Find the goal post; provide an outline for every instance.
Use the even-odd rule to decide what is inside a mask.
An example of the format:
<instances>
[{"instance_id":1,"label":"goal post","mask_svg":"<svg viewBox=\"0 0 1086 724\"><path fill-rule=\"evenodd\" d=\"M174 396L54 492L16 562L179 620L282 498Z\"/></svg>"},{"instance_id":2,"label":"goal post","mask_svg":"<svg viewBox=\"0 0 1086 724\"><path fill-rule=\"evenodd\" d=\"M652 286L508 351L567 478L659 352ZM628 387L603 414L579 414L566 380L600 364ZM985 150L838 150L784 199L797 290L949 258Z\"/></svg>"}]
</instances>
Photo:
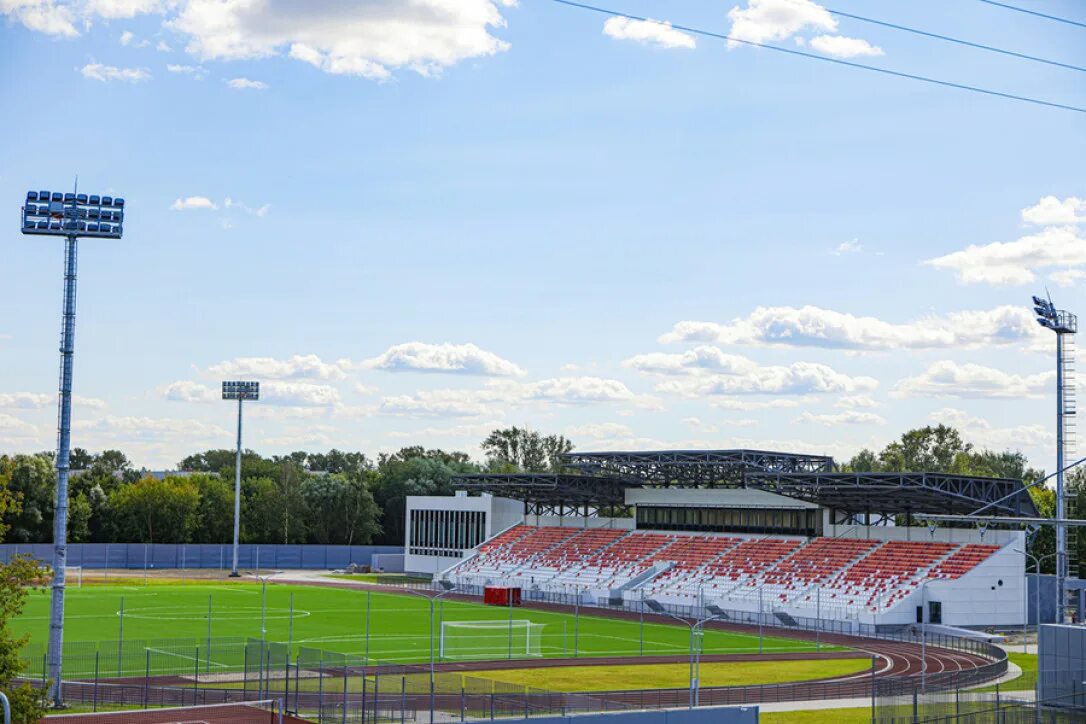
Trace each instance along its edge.
<instances>
[{"instance_id":1,"label":"goal post","mask_svg":"<svg viewBox=\"0 0 1086 724\"><path fill-rule=\"evenodd\" d=\"M439 649L441 659L468 660L472 659L485 660L513 657L542 657L542 636L545 624L522 620L490 620L486 621L443 621L441 627Z\"/></svg>"},{"instance_id":2,"label":"goal post","mask_svg":"<svg viewBox=\"0 0 1086 724\"><path fill-rule=\"evenodd\" d=\"M83 570L82 566L64 566L65 585L69 587L81 588L83 580Z\"/></svg>"}]
</instances>

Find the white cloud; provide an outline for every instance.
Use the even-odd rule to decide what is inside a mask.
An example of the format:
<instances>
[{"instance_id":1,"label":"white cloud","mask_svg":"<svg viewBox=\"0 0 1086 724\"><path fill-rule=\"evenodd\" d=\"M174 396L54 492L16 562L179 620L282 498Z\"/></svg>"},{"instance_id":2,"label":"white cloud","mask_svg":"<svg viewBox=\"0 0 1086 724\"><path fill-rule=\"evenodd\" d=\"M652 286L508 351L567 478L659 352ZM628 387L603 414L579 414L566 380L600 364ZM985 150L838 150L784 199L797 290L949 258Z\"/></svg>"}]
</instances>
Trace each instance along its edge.
<instances>
[{"instance_id":1,"label":"white cloud","mask_svg":"<svg viewBox=\"0 0 1086 724\"><path fill-rule=\"evenodd\" d=\"M853 239L853 240L841 242L833 251L833 255L838 256L842 256L848 254L861 252L863 248L862 244L859 243L857 239Z\"/></svg>"},{"instance_id":2,"label":"white cloud","mask_svg":"<svg viewBox=\"0 0 1086 724\"><path fill-rule=\"evenodd\" d=\"M339 392L334 388L328 385L323 385L307 382L277 381L276 380L261 383L261 403L265 404L295 407L326 407L335 405L340 402Z\"/></svg>"},{"instance_id":3,"label":"white cloud","mask_svg":"<svg viewBox=\"0 0 1086 724\"><path fill-rule=\"evenodd\" d=\"M1078 269L1066 269L1049 274L1048 278L1061 287L1068 287L1075 286L1078 282L1086 277L1086 270Z\"/></svg>"},{"instance_id":4,"label":"white cloud","mask_svg":"<svg viewBox=\"0 0 1086 724\"><path fill-rule=\"evenodd\" d=\"M841 397L833 406L844 409L867 408L872 408L877 407L879 403L874 399L867 395L847 395Z\"/></svg>"},{"instance_id":5,"label":"white cloud","mask_svg":"<svg viewBox=\"0 0 1086 724\"><path fill-rule=\"evenodd\" d=\"M136 83L150 79L151 75L148 70L141 68L123 68L95 63L89 63L79 69L84 78L102 82L117 81Z\"/></svg>"},{"instance_id":6,"label":"white cloud","mask_svg":"<svg viewBox=\"0 0 1086 724\"><path fill-rule=\"evenodd\" d=\"M450 389L424 390L411 394L387 396L381 400L377 410L382 414L421 417L448 417L499 416L507 409L538 403L543 405L576 406L629 403L635 407L646 409L659 409L659 401L653 397L634 393L623 383L617 380L594 377L560 377L525 383L503 380L493 380L480 389Z\"/></svg>"},{"instance_id":7,"label":"white cloud","mask_svg":"<svg viewBox=\"0 0 1086 724\"><path fill-rule=\"evenodd\" d=\"M710 404L715 408L732 411L748 411L798 408L805 404L811 404L817 400L813 397L803 396L796 398L757 399L724 397L710 399Z\"/></svg>"},{"instance_id":8,"label":"white cloud","mask_svg":"<svg viewBox=\"0 0 1086 724\"><path fill-rule=\"evenodd\" d=\"M88 15L96 15L108 19L125 19L132 18L137 15L163 11L165 3L158 0L85 0L84 13Z\"/></svg>"},{"instance_id":9,"label":"white cloud","mask_svg":"<svg viewBox=\"0 0 1086 724\"><path fill-rule=\"evenodd\" d=\"M208 198L203 196L189 196L191 197L178 198L174 201L170 208L175 211L199 209L200 210L217 210L218 206Z\"/></svg>"},{"instance_id":10,"label":"white cloud","mask_svg":"<svg viewBox=\"0 0 1086 724\"><path fill-rule=\"evenodd\" d=\"M15 393L0 393L0 408L15 409L40 409L55 404L57 399L55 395L38 393L20 392Z\"/></svg>"},{"instance_id":11,"label":"white cloud","mask_svg":"<svg viewBox=\"0 0 1086 724\"><path fill-rule=\"evenodd\" d=\"M465 438L479 441L483 439L493 430L505 426L504 422L497 420L451 425L443 427L428 427L411 431L389 431L384 434L391 438L409 439L417 444L427 438Z\"/></svg>"},{"instance_id":12,"label":"white cloud","mask_svg":"<svg viewBox=\"0 0 1086 724\"><path fill-rule=\"evenodd\" d=\"M925 372L917 376L901 379L895 387L894 395L900 397L912 397L1011 398L1036 397L1051 392L1055 375L1054 371L1028 375L1011 374L1001 370L972 363L959 364L949 360L932 363Z\"/></svg>"},{"instance_id":13,"label":"white cloud","mask_svg":"<svg viewBox=\"0 0 1086 724\"><path fill-rule=\"evenodd\" d=\"M96 410L101 410L107 408L107 402L97 398L85 397L77 394L73 396L72 405L76 408L84 408Z\"/></svg>"},{"instance_id":14,"label":"white cloud","mask_svg":"<svg viewBox=\"0 0 1086 724\"><path fill-rule=\"evenodd\" d=\"M1086 199L1075 197L1068 197L1062 200L1050 195L1041 198L1036 205L1026 208L1021 211L1022 220L1027 223L1040 226L1059 225L1066 225L1086 223Z\"/></svg>"},{"instance_id":15,"label":"white cloud","mask_svg":"<svg viewBox=\"0 0 1086 724\"><path fill-rule=\"evenodd\" d=\"M599 423L597 424L587 424L568 427L565 432L566 436L575 442L577 438L585 438L596 439L614 437L631 437L635 434L629 426L618 423Z\"/></svg>"},{"instance_id":16,"label":"white cloud","mask_svg":"<svg viewBox=\"0 0 1086 724\"><path fill-rule=\"evenodd\" d=\"M342 359L333 362L326 362L314 354L305 354L283 359L268 357L243 357L224 361L208 367L208 374L222 378L292 379L343 380L354 365L348 360Z\"/></svg>"},{"instance_id":17,"label":"white cloud","mask_svg":"<svg viewBox=\"0 0 1086 724\"><path fill-rule=\"evenodd\" d=\"M1050 226L1010 242L995 242L983 245L971 245L962 250L924 261L929 265L939 269L955 271L958 280L965 284L982 283L997 285L1022 285L1036 280L1036 270L1048 267L1072 267L1086 264L1086 241L1073 226Z\"/></svg>"},{"instance_id":18,"label":"white cloud","mask_svg":"<svg viewBox=\"0 0 1086 724\"><path fill-rule=\"evenodd\" d=\"M820 35L810 39L810 46L817 51L827 55L843 58L881 56L885 53L880 47L874 46L862 39L836 35Z\"/></svg>"},{"instance_id":19,"label":"white cloud","mask_svg":"<svg viewBox=\"0 0 1086 724\"><path fill-rule=\"evenodd\" d=\"M134 38L134 34L130 31L126 31L121 34L120 39L120 43L123 47L129 45Z\"/></svg>"},{"instance_id":20,"label":"white cloud","mask_svg":"<svg viewBox=\"0 0 1086 724\"><path fill-rule=\"evenodd\" d=\"M603 27L603 34L613 38L623 40L632 40L665 48L685 48L692 49L697 46L694 37L684 32L674 29L670 22L649 19L645 20L637 20L620 16L608 18Z\"/></svg>"},{"instance_id":21,"label":"white cloud","mask_svg":"<svg viewBox=\"0 0 1086 724\"><path fill-rule=\"evenodd\" d=\"M879 382L872 377L860 376L854 377L838 372L823 364L806 362L798 362L785 366L776 365L760 367L740 375L714 375L668 380L657 385L656 391L675 394L691 398L753 394L798 395L834 393L849 393L875 390Z\"/></svg>"},{"instance_id":22,"label":"white cloud","mask_svg":"<svg viewBox=\"0 0 1086 724\"><path fill-rule=\"evenodd\" d=\"M259 207L251 207L241 201L235 200L228 196L225 199L223 204L224 208L236 208L246 213L260 217L265 217L270 209L270 204L265 204Z\"/></svg>"},{"instance_id":23,"label":"white cloud","mask_svg":"<svg viewBox=\"0 0 1086 724\"><path fill-rule=\"evenodd\" d=\"M411 417L470 417L496 414L495 410L483 399L486 395L481 395L476 391L450 390L435 390L431 391L420 391L411 395L388 396L382 399L377 409L380 414Z\"/></svg>"},{"instance_id":24,"label":"white cloud","mask_svg":"<svg viewBox=\"0 0 1086 724\"><path fill-rule=\"evenodd\" d=\"M719 432L719 428L718 424L706 422L697 417L686 417L681 420L688 428L695 432L710 434ZM752 427L758 424L757 420L743 418L745 419L724 419L716 421L721 425L732 427Z\"/></svg>"},{"instance_id":25,"label":"white cloud","mask_svg":"<svg viewBox=\"0 0 1086 724\"><path fill-rule=\"evenodd\" d=\"M828 426L849 425L883 425L887 421L882 417L874 413L854 411L850 410L845 412L828 414L815 414L805 411L794 420L798 423L816 424Z\"/></svg>"},{"instance_id":26,"label":"white cloud","mask_svg":"<svg viewBox=\"0 0 1086 724\"><path fill-rule=\"evenodd\" d=\"M161 387L160 392L164 398L171 401L190 402L209 402L221 400L221 393L207 386L197 382L180 380Z\"/></svg>"},{"instance_id":27,"label":"white cloud","mask_svg":"<svg viewBox=\"0 0 1086 724\"><path fill-rule=\"evenodd\" d=\"M1028 308L1007 305L988 310L954 312L943 316L933 316L903 324L890 323L873 317L862 317L808 305L803 307L758 307L747 318L738 318L726 324L698 321L681 321L658 340L663 343L688 342L709 342L758 346L785 346L856 350L967 348L991 345L1013 344L1035 339L1040 335Z\"/></svg>"},{"instance_id":28,"label":"white cloud","mask_svg":"<svg viewBox=\"0 0 1086 724\"><path fill-rule=\"evenodd\" d=\"M11 415L0 413L0 440L7 440L15 438L32 438L38 436L38 428L35 426Z\"/></svg>"},{"instance_id":29,"label":"white cloud","mask_svg":"<svg viewBox=\"0 0 1086 724\"><path fill-rule=\"evenodd\" d=\"M29 29L49 35L75 37L79 35L74 23L76 18L72 8L68 5L51 0L0 0L0 15L5 15Z\"/></svg>"},{"instance_id":30,"label":"white cloud","mask_svg":"<svg viewBox=\"0 0 1086 724\"><path fill-rule=\"evenodd\" d=\"M391 372L411 371L416 372L449 373L498 377L521 376L526 374L524 369L512 362L472 344L432 344L420 342L410 342L392 346L382 354L365 362L364 366Z\"/></svg>"},{"instance_id":31,"label":"white cloud","mask_svg":"<svg viewBox=\"0 0 1086 724\"><path fill-rule=\"evenodd\" d=\"M1037 424L1006 427L995 427L989 421L955 408L944 408L930 414L931 421L954 427L960 431L965 439L978 447L996 450L1020 450L1024 447L1035 447L1054 448L1056 439L1054 432L1046 426Z\"/></svg>"},{"instance_id":32,"label":"white cloud","mask_svg":"<svg viewBox=\"0 0 1086 724\"><path fill-rule=\"evenodd\" d=\"M230 88L237 89L263 90L269 88L268 84L262 81L253 80L243 77L239 77L225 81Z\"/></svg>"},{"instance_id":33,"label":"white cloud","mask_svg":"<svg viewBox=\"0 0 1086 724\"><path fill-rule=\"evenodd\" d=\"M230 433L222 427L191 419L155 418L131 416L107 416L91 420L77 420L73 422L73 430L91 434L89 445L93 445L93 440L101 440L125 442L186 440L191 441L224 440L230 439Z\"/></svg>"},{"instance_id":34,"label":"white cloud","mask_svg":"<svg viewBox=\"0 0 1086 724\"><path fill-rule=\"evenodd\" d=\"M168 72L179 74L186 74L201 77L205 74L205 70L202 66L198 66L179 64L167 64L166 68Z\"/></svg>"},{"instance_id":35,"label":"white cloud","mask_svg":"<svg viewBox=\"0 0 1086 724\"><path fill-rule=\"evenodd\" d=\"M729 37L761 43L787 38L804 29L810 28L828 31L835 31L838 25L829 12L820 5L810 0L749 0L746 8L733 7L727 15L732 22ZM733 40L729 40L729 48L740 44Z\"/></svg>"},{"instance_id":36,"label":"white cloud","mask_svg":"<svg viewBox=\"0 0 1086 724\"><path fill-rule=\"evenodd\" d=\"M657 407L656 401L645 396L636 395L622 381L588 376L570 377L551 378L516 386L515 390L522 399L564 405L575 405L616 402L632 402L640 406Z\"/></svg>"},{"instance_id":37,"label":"white cloud","mask_svg":"<svg viewBox=\"0 0 1086 724\"><path fill-rule=\"evenodd\" d=\"M188 0L177 15L166 22L168 27L188 36L187 52L204 59L233 59L270 57L287 51L290 56L316 66L327 72L379 79L387 78L392 69L407 68L423 75L436 75L444 68L470 58L492 55L507 49L509 45L489 32L506 24L493 0L415 0L409 3L385 2L290 3L286 2L241 2L225 3L218 0ZM513 6L516 0L498 0L502 6Z\"/></svg>"},{"instance_id":38,"label":"white cloud","mask_svg":"<svg viewBox=\"0 0 1086 724\"><path fill-rule=\"evenodd\" d=\"M157 42L155 47L156 51L163 52L171 52L173 50L169 44L161 40Z\"/></svg>"},{"instance_id":39,"label":"white cloud","mask_svg":"<svg viewBox=\"0 0 1086 724\"><path fill-rule=\"evenodd\" d=\"M646 373L673 375L700 374L705 373L740 374L750 373L758 367L756 363L745 357L726 353L716 347L706 346L700 346L679 354L661 353L649 353L637 355L625 360L622 365Z\"/></svg>"}]
</instances>

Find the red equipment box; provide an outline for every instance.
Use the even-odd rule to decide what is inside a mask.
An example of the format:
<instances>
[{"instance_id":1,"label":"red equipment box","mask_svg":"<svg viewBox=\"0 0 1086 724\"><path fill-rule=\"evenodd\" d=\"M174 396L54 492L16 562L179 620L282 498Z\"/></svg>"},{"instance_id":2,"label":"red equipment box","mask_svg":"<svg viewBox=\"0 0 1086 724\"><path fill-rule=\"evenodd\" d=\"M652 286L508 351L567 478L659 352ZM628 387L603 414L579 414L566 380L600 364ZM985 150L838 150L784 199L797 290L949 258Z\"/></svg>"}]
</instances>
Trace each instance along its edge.
<instances>
[{"instance_id":1,"label":"red equipment box","mask_svg":"<svg viewBox=\"0 0 1086 724\"><path fill-rule=\"evenodd\" d=\"M517 606L521 605L521 588L514 587L487 586L484 590L484 603L488 605L503 606Z\"/></svg>"}]
</instances>

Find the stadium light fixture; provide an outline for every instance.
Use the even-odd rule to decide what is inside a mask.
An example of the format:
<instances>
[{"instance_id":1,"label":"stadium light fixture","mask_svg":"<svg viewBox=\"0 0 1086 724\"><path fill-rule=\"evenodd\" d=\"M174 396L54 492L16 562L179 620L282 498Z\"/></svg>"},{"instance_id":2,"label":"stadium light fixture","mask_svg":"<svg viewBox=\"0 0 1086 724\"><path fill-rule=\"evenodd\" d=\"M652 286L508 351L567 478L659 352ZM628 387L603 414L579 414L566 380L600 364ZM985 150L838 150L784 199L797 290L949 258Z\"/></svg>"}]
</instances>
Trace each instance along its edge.
<instances>
[{"instance_id":1,"label":"stadium light fixture","mask_svg":"<svg viewBox=\"0 0 1086 724\"><path fill-rule=\"evenodd\" d=\"M1077 334L1077 316L1065 310L1058 309L1049 298L1032 296L1033 307L1038 324L1054 332L1057 338L1056 382L1057 414L1057 459L1055 524L1056 528L1056 577L1058 602L1056 617L1057 623L1064 623L1067 600L1067 579L1070 574L1067 538L1067 499L1065 483L1065 419L1075 411L1066 404L1073 399L1074 382L1066 380L1066 373L1070 371L1065 363L1071 361L1065 354L1066 336Z\"/></svg>"},{"instance_id":2,"label":"stadium light fixture","mask_svg":"<svg viewBox=\"0 0 1086 724\"><path fill-rule=\"evenodd\" d=\"M61 360L58 409L58 440L56 460L57 486L54 519L54 547L48 656L51 701L58 707L62 706L62 665L67 524L68 514L68 485L70 465L72 379L73 375L78 237L86 237L118 239L122 237L126 202L120 197L79 194L77 185L72 193L32 190L27 192L21 211L21 230L24 235L55 236L65 238L64 290L62 307Z\"/></svg>"},{"instance_id":3,"label":"stadium light fixture","mask_svg":"<svg viewBox=\"0 0 1086 724\"><path fill-rule=\"evenodd\" d=\"M238 565L239 549L240 521L241 472L242 458L242 407L245 400L255 401L259 400L259 382L253 381L222 381L222 400L237 400L238 406L237 439L235 473L235 489L232 555L232 568L231 577L239 577Z\"/></svg>"}]
</instances>

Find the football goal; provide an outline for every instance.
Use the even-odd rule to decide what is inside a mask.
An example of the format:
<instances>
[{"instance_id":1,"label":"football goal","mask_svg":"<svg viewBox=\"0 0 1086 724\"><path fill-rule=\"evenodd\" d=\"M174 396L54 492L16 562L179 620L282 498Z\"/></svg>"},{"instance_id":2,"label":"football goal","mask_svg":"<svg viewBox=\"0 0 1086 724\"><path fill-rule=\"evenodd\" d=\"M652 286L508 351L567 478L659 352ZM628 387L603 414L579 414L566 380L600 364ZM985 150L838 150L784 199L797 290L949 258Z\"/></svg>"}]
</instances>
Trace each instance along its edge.
<instances>
[{"instance_id":1,"label":"football goal","mask_svg":"<svg viewBox=\"0 0 1086 724\"><path fill-rule=\"evenodd\" d=\"M65 578L65 585L68 587L81 588L83 580L83 571L82 566L64 566Z\"/></svg>"},{"instance_id":2,"label":"football goal","mask_svg":"<svg viewBox=\"0 0 1086 724\"><path fill-rule=\"evenodd\" d=\"M522 620L490 620L486 621L444 621L441 626L439 654L442 659L477 659L482 660L512 657L542 657L542 635L545 624Z\"/></svg>"}]
</instances>

